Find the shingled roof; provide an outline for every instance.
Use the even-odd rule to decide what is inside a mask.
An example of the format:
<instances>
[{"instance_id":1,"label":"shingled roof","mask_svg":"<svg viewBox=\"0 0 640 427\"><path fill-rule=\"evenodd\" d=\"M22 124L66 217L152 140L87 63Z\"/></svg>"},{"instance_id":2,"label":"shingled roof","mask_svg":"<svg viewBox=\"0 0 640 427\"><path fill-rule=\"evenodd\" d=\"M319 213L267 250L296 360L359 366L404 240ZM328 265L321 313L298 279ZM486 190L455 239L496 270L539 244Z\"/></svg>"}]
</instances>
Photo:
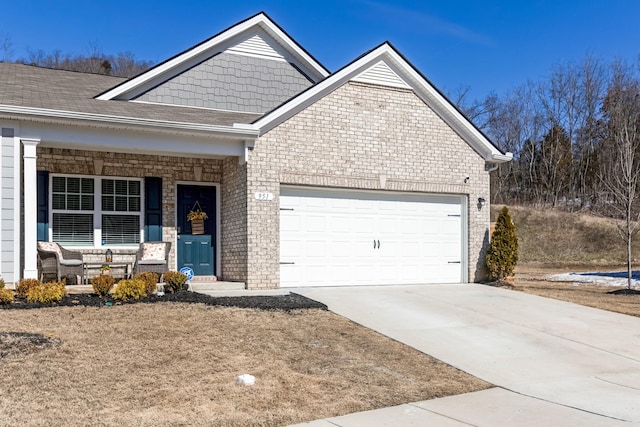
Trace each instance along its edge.
<instances>
[{"instance_id":1,"label":"shingled roof","mask_svg":"<svg viewBox=\"0 0 640 427\"><path fill-rule=\"evenodd\" d=\"M120 117L200 124L205 125L231 126L235 123L250 123L259 118L260 114L241 113L206 109L142 103L114 100L96 100L95 96L124 82L124 78L93 74L52 69L13 63L0 63L0 118L2 114L2 106L11 106L93 114Z\"/></svg>"}]
</instances>

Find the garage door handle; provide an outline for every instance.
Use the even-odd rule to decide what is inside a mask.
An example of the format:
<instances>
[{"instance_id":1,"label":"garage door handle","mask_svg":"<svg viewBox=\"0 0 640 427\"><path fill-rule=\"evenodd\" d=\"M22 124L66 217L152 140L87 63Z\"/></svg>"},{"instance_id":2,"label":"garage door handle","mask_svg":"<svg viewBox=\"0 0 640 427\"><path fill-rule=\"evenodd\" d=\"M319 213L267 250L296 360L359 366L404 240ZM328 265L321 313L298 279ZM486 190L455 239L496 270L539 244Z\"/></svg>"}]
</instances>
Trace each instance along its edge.
<instances>
[{"instance_id":1,"label":"garage door handle","mask_svg":"<svg viewBox=\"0 0 640 427\"><path fill-rule=\"evenodd\" d=\"M280 265L293 265L296 263L294 262L280 262Z\"/></svg>"},{"instance_id":2,"label":"garage door handle","mask_svg":"<svg viewBox=\"0 0 640 427\"><path fill-rule=\"evenodd\" d=\"M448 261L449 264L459 264L462 262L460 261Z\"/></svg>"},{"instance_id":3,"label":"garage door handle","mask_svg":"<svg viewBox=\"0 0 640 427\"><path fill-rule=\"evenodd\" d=\"M374 239L373 242L373 248L376 249L376 248L379 249L380 247L380 241Z\"/></svg>"},{"instance_id":4,"label":"garage door handle","mask_svg":"<svg viewBox=\"0 0 640 427\"><path fill-rule=\"evenodd\" d=\"M377 243L378 245L378 250L380 247L380 242L378 239Z\"/></svg>"}]
</instances>

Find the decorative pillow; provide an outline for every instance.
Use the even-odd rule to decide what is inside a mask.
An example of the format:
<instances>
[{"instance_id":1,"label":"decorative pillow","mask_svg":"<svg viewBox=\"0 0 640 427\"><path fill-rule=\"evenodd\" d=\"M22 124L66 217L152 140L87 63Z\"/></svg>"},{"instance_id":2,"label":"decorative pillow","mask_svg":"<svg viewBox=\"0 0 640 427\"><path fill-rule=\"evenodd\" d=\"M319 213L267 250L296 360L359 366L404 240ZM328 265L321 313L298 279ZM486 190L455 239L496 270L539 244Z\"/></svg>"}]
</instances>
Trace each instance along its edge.
<instances>
[{"instance_id":1,"label":"decorative pillow","mask_svg":"<svg viewBox=\"0 0 640 427\"><path fill-rule=\"evenodd\" d=\"M58 256L59 259L63 259L62 252L58 244L54 242L38 242L38 249L49 252L55 252Z\"/></svg>"},{"instance_id":2,"label":"decorative pillow","mask_svg":"<svg viewBox=\"0 0 640 427\"><path fill-rule=\"evenodd\" d=\"M141 260L164 260L165 256L165 243L143 243L143 250Z\"/></svg>"}]
</instances>

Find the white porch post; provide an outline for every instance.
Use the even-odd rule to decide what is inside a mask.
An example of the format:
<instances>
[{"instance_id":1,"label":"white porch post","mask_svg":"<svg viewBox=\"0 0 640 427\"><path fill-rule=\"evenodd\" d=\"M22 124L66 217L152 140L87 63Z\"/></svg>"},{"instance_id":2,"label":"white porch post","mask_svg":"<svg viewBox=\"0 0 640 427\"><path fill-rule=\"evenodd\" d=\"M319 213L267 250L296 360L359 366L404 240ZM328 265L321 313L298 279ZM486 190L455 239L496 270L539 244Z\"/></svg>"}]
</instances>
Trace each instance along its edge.
<instances>
[{"instance_id":1,"label":"white porch post","mask_svg":"<svg viewBox=\"0 0 640 427\"><path fill-rule=\"evenodd\" d=\"M24 185L24 268L23 278L38 278L37 265L37 188L36 147L40 141L39 139L21 139L24 149L23 159Z\"/></svg>"}]
</instances>

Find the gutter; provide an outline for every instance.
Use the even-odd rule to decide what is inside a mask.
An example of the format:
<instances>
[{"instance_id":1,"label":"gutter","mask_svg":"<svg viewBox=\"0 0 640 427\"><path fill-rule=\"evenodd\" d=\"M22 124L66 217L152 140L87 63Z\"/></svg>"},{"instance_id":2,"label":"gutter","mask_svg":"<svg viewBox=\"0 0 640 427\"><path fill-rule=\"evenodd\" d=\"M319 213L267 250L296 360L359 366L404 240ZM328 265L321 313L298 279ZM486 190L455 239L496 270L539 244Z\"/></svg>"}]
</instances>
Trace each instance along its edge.
<instances>
[{"instance_id":1,"label":"gutter","mask_svg":"<svg viewBox=\"0 0 640 427\"><path fill-rule=\"evenodd\" d=\"M51 119L68 120L106 125L110 124L119 125L123 127L157 131L167 131L211 134L213 133L236 139L258 138L260 131L250 126L235 123L231 126L227 126L158 120L132 117L107 115L100 114L17 106L0 104L0 114L12 114L24 118L29 118L35 121L46 118Z\"/></svg>"},{"instance_id":2,"label":"gutter","mask_svg":"<svg viewBox=\"0 0 640 427\"><path fill-rule=\"evenodd\" d=\"M513 153L508 152L504 154L500 154L492 153L486 161L489 166L484 170L489 173L490 173L498 169L501 163L505 163L511 161L513 158Z\"/></svg>"}]
</instances>

